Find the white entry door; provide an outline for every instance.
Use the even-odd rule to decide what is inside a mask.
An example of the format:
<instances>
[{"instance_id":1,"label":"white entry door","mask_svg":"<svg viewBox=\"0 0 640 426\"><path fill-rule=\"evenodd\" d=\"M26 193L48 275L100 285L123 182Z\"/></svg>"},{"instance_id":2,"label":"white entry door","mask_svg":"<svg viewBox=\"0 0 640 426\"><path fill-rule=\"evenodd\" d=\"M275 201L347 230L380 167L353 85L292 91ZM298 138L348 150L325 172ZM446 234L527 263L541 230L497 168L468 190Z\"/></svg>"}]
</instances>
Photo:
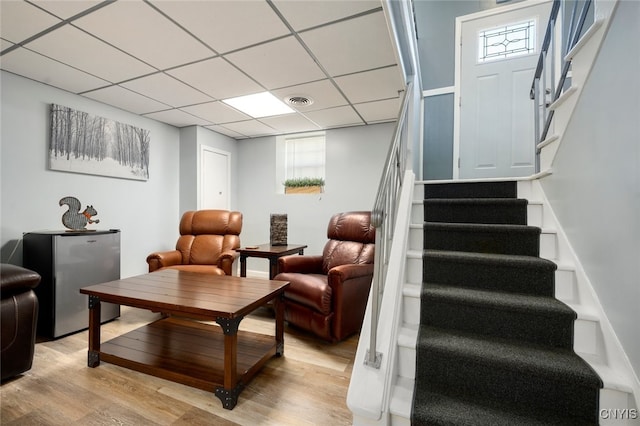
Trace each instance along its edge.
<instances>
[{"instance_id":1,"label":"white entry door","mask_svg":"<svg viewBox=\"0 0 640 426\"><path fill-rule=\"evenodd\" d=\"M230 184L229 180L230 160L230 154L202 145L200 149L200 187L198 204L200 209L217 209L228 210L230 207Z\"/></svg>"},{"instance_id":2,"label":"white entry door","mask_svg":"<svg viewBox=\"0 0 640 426\"><path fill-rule=\"evenodd\" d=\"M535 173L534 117L534 102L528 97L551 7L551 2L528 1L458 18L457 35L459 41L458 60L459 83L458 114L459 131L457 140L458 166L458 178L482 178L527 176Z\"/></svg>"}]
</instances>

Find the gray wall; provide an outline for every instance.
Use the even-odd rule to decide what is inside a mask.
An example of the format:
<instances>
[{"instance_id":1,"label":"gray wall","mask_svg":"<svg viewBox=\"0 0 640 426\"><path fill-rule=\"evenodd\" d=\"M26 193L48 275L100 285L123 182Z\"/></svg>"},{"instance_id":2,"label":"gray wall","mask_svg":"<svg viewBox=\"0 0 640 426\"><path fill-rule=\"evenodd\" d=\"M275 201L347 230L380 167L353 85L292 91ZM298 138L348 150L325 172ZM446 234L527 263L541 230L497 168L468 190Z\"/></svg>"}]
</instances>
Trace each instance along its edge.
<instances>
[{"instance_id":1,"label":"gray wall","mask_svg":"<svg viewBox=\"0 0 640 426\"><path fill-rule=\"evenodd\" d=\"M455 85L455 18L482 10L481 1L448 1L416 0L414 6L418 37L418 48L423 90L431 90ZM427 98L424 105L424 119L425 127L423 137L423 179L450 179L453 175L453 140L454 94L443 94L431 99Z\"/></svg>"},{"instance_id":2,"label":"gray wall","mask_svg":"<svg viewBox=\"0 0 640 426\"><path fill-rule=\"evenodd\" d=\"M177 160L179 156L179 131L174 127L151 120L2 71L1 76L1 142L0 240L2 262L6 262L10 254L18 244L10 263L22 265L22 250L21 239L24 232L43 230L64 230L60 219L67 207L57 204L61 198L68 195L77 197L83 205L92 204L98 211L99 225L88 227L92 229L121 228L121 273L123 277L147 272L146 256L152 251L170 248L175 245L177 232L179 181ZM50 127L50 103L55 103L150 130L150 176L147 182L48 170L48 150Z\"/></svg>"},{"instance_id":3,"label":"gray wall","mask_svg":"<svg viewBox=\"0 0 640 426\"><path fill-rule=\"evenodd\" d=\"M393 123L330 130L326 131L326 167L325 192L321 194L303 195L276 194L276 186L282 182L276 182L275 169L276 137L269 137L238 141L238 206L244 218L241 242L243 246L269 242L270 213L286 213L288 217L288 242L308 245L305 254L320 254L326 242L326 227L331 216L338 212L356 210L371 210L394 127ZM264 272L268 270L268 263L260 259L248 259L247 269Z\"/></svg>"},{"instance_id":4,"label":"gray wall","mask_svg":"<svg viewBox=\"0 0 640 426\"><path fill-rule=\"evenodd\" d=\"M618 6L611 27L567 129L553 166L553 174L542 181L544 190L575 251L584 267L608 317L637 375L640 370L640 341L637 327L640 322L640 202L640 85L638 75L640 64L640 2L622 1Z\"/></svg>"}]
</instances>

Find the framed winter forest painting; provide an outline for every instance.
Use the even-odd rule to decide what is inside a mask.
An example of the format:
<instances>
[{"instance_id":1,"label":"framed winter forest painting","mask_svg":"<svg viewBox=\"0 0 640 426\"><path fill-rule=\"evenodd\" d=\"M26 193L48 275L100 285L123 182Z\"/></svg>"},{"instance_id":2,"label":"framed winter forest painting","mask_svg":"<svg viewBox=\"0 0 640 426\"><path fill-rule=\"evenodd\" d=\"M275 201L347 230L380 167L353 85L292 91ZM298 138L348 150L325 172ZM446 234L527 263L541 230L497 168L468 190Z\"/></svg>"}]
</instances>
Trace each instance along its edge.
<instances>
[{"instance_id":1,"label":"framed winter forest painting","mask_svg":"<svg viewBox=\"0 0 640 426\"><path fill-rule=\"evenodd\" d=\"M149 131L66 107L52 103L51 108L51 133L49 151L49 168L55 170L122 178L140 180L149 180Z\"/></svg>"}]
</instances>

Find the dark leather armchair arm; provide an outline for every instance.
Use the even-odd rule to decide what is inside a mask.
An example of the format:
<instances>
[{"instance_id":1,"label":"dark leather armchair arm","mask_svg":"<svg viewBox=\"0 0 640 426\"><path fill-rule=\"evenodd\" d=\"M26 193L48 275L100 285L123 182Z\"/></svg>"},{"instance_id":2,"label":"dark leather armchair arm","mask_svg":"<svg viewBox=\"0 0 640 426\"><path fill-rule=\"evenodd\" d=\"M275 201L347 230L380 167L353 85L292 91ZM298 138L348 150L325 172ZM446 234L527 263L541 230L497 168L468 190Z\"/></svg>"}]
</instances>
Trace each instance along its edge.
<instances>
[{"instance_id":1,"label":"dark leather armchair arm","mask_svg":"<svg viewBox=\"0 0 640 426\"><path fill-rule=\"evenodd\" d=\"M180 251L176 250L171 251L157 252L149 255L146 260L149 266L149 272L153 272L163 267L175 265L182 263L182 255Z\"/></svg>"},{"instance_id":2,"label":"dark leather armchair arm","mask_svg":"<svg viewBox=\"0 0 640 426\"><path fill-rule=\"evenodd\" d=\"M288 256L285 256L278 259L279 273L287 272L304 273L310 273L321 274L322 272L323 257L319 255L316 256L312 255L292 255Z\"/></svg>"},{"instance_id":3,"label":"dark leather armchair arm","mask_svg":"<svg viewBox=\"0 0 640 426\"><path fill-rule=\"evenodd\" d=\"M364 277L368 277L372 278L374 269L374 264L346 264L337 266L331 269L328 274L329 276L329 282L332 287L334 287L334 281L337 284L345 282L352 279Z\"/></svg>"},{"instance_id":4,"label":"dark leather armchair arm","mask_svg":"<svg viewBox=\"0 0 640 426\"><path fill-rule=\"evenodd\" d=\"M339 340L359 330L366 306L373 276L374 264L348 264L334 267L329 271L328 278L328 282L332 289L332 300L335 317L333 323L333 331L335 338Z\"/></svg>"},{"instance_id":5,"label":"dark leather armchair arm","mask_svg":"<svg viewBox=\"0 0 640 426\"><path fill-rule=\"evenodd\" d=\"M41 276L36 272L16 265L4 263L0 265L0 289L3 297L37 287L41 280Z\"/></svg>"},{"instance_id":6,"label":"dark leather armchair arm","mask_svg":"<svg viewBox=\"0 0 640 426\"><path fill-rule=\"evenodd\" d=\"M238 257L239 257L239 253L233 250L229 250L222 253L218 259L217 266L224 271L226 275L233 275L233 264Z\"/></svg>"}]
</instances>

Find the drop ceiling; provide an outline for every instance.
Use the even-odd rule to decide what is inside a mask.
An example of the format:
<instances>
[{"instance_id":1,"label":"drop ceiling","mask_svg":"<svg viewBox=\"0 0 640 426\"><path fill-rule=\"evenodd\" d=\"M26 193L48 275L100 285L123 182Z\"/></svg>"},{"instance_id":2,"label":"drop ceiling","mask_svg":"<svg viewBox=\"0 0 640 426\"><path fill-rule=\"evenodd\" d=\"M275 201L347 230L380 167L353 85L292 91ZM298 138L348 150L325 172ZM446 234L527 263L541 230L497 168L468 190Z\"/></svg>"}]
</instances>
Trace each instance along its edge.
<instances>
[{"instance_id":1,"label":"drop ceiling","mask_svg":"<svg viewBox=\"0 0 640 426\"><path fill-rule=\"evenodd\" d=\"M209 0L31 1L0 0L0 66L3 70L178 127L199 125L237 139L394 121L398 113L399 95L404 86L381 2L364 0L343 1L329 0L251 0L237 1ZM296 113L255 119L224 104L221 99L268 91L281 99L297 96L309 97L314 103L292 106Z\"/></svg>"}]
</instances>

